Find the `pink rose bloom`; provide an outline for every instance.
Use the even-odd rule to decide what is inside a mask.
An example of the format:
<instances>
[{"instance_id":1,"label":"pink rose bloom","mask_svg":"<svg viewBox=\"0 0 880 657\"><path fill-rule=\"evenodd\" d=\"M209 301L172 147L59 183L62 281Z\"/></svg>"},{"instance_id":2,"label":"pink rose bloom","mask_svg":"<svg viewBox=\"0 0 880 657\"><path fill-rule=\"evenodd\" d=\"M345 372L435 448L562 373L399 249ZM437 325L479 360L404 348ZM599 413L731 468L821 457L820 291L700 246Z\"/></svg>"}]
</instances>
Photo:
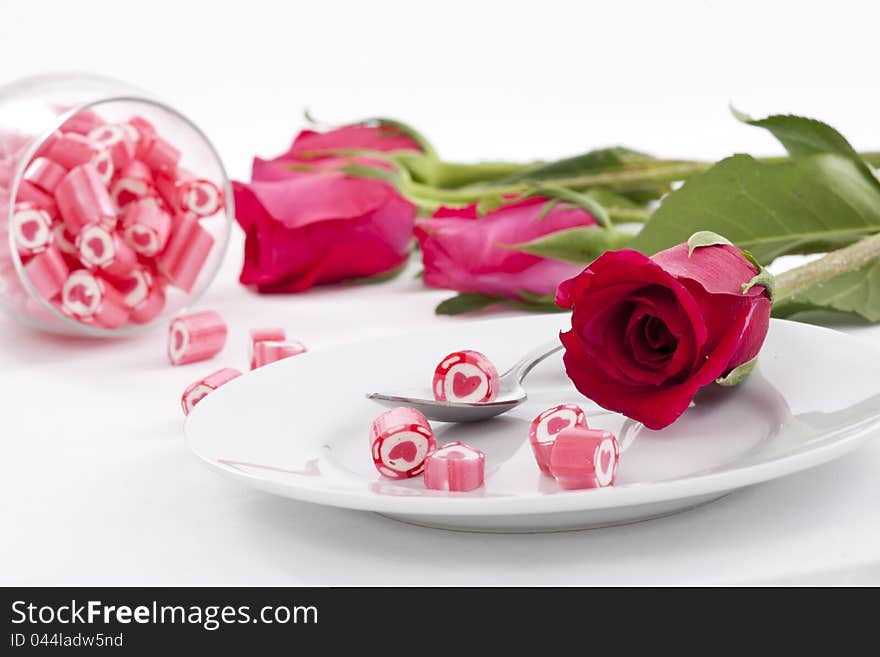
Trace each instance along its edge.
<instances>
[{"instance_id":1,"label":"pink rose bloom","mask_svg":"<svg viewBox=\"0 0 880 657\"><path fill-rule=\"evenodd\" d=\"M417 145L410 138L391 128L354 125L325 133L302 131L287 152L272 160L254 159L251 183L233 182L237 220L246 234L245 257L240 279L244 285L255 285L260 292L299 292L313 286L386 273L402 265L409 254L416 208L398 194L393 186L380 180L349 176L337 170L352 160L325 152L336 149L369 149L378 151L417 150ZM381 161L359 156L356 163L371 166L386 166Z\"/></svg>"},{"instance_id":2,"label":"pink rose bloom","mask_svg":"<svg viewBox=\"0 0 880 657\"><path fill-rule=\"evenodd\" d=\"M424 281L428 286L522 301L521 292L543 296L553 295L559 283L579 273L584 266L515 251L510 246L531 241L557 231L596 224L594 217L582 209L558 205L541 218L540 214L548 198L529 198L509 203L478 218L476 204L460 209L440 208L431 219L417 219L415 233L423 253Z\"/></svg>"}]
</instances>

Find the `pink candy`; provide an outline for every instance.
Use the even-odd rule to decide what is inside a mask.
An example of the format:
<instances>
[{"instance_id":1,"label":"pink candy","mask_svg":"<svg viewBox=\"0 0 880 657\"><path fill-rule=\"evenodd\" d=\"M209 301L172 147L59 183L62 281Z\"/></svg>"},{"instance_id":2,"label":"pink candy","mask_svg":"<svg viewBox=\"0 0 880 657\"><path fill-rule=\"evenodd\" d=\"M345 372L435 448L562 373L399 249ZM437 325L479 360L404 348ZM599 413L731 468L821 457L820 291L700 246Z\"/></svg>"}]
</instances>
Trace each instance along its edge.
<instances>
[{"instance_id":1,"label":"pink candy","mask_svg":"<svg viewBox=\"0 0 880 657\"><path fill-rule=\"evenodd\" d=\"M123 277L129 274L137 264L137 256L115 231L111 231L101 225L91 225L84 228L77 238L79 259L87 268L99 268L105 271L113 277Z\"/></svg>"},{"instance_id":2,"label":"pink candy","mask_svg":"<svg viewBox=\"0 0 880 657\"><path fill-rule=\"evenodd\" d=\"M184 415L188 415L197 404L209 394L229 381L240 376L241 372L232 368L224 368L205 377L187 387L182 396L181 403Z\"/></svg>"},{"instance_id":3,"label":"pink candy","mask_svg":"<svg viewBox=\"0 0 880 657\"><path fill-rule=\"evenodd\" d=\"M392 479L403 479L417 476L424 470L426 458L436 445L431 427L424 415L415 409L404 407L398 407L385 412L374 420L371 426L369 440L374 464L380 475Z\"/></svg>"},{"instance_id":4,"label":"pink candy","mask_svg":"<svg viewBox=\"0 0 880 657\"><path fill-rule=\"evenodd\" d=\"M116 222L115 208L107 190L96 168L89 163L73 168L56 187L56 198L61 215L69 231L77 236L84 226L92 224L100 224L113 227Z\"/></svg>"},{"instance_id":5,"label":"pink candy","mask_svg":"<svg viewBox=\"0 0 880 657\"><path fill-rule=\"evenodd\" d=\"M307 348L301 343L297 341L289 342L262 340L255 343L253 346L252 369L258 368L273 362L301 354L307 351Z\"/></svg>"},{"instance_id":6,"label":"pink candy","mask_svg":"<svg viewBox=\"0 0 880 657\"><path fill-rule=\"evenodd\" d=\"M562 404L545 410L532 421L529 435L531 447L540 470L546 474L550 474L550 459L553 446L560 431L572 427L587 429L588 427L584 412L579 406L572 404Z\"/></svg>"},{"instance_id":7,"label":"pink candy","mask_svg":"<svg viewBox=\"0 0 880 657\"><path fill-rule=\"evenodd\" d=\"M180 218L164 250L157 259L157 266L160 272L176 286L188 292L191 291L214 245L214 237L202 227L197 218L184 216Z\"/></svg>"},{"instance_id":8,"label":"pink candy","mask_svg":"<svg viewBox=\"0 0 880 657\"><path fill-rule=\"evenodd\" d=\"M24 179L28 181L48 194L53 194L59 182L63 179L67 172L66 168L47 158L43 157L37 157L30 163L25 172Z\"/></svg>"},{"instance_id":9,"label":"pink candy","mask_svg":"<svg viewBox=\"0 0 880 657\"><path fill-rule=\"evenodd\" d=\"M62 306L65 312L77 319L104 328L118 328L126 323L130 313L121 293L111 286L107 280L85 269L80 269L70 273L62 288Z\"/></svg>"},{"instance_id":10,"label":"pink candy","mask_svg":"<svg viewBox=\"0 0 880 657\"><path fill-rule=\"evenodd\" d=\"M227 327L225 321L218 313L211 311L205 311L182 316L173 320L169 328L168 355L170 362L174 365L181 365L211 358L220 352L225 345L227 334Z\"/></svg>"},{"instance_id":11,"label":"pink candy","mask_svg":"<svg viewBox=\"0 0 880 657\"><path fill-rule=\"evenodd\" d=\"M109 151L114 167L118 170L128 165L135 157L136 144L129 133L123 126L116 124L106 124L95 128L88 133L88 138L92 143L97 144Z\"/></svg>"},{"instance_id":12,"label":"pink candy","mask_svg":"<svg viewBox=\"0 0 880 657\"><path fill-rule=\"evenodd\" d=\"M61 251L56 246L49 246L46 250L36 255L27 262L24 267L27 277L40 296L47 300L52 299L60 293L69 273L69 269Z\"/></svg>"},{"instance_id":13,"label":"pink candy","mask_svg":"<svg viewBox=\"0 0 880 657\"><path fill-rule=\"evenodd\" d=\"M461 442L451 442L431 452L425 460L424 473L424 483L427 488L435 490L467 492L482 486L484 482L485 460L484 453Z\"/></svg>"},{"instance_id":14,"label":"pink candy","mask_svg":"<svg viewBox=\"0 0 880 657\"><path fill-rule=\"evenodd\" d=\"M497 397L499 385L499 376L497 370L488 358L480 352L468 350L448 354L436 368L433 380L433 390L435 398L439 401L474 403L491 401Z\"/></svg>"},{"instance_id":15,"label":"pink candy","mask_svg":"<svg viewBox=\"0 0 880 657\"><path fill-rule=\"evenodd\" d=\"M134 160L121 170L119 178L112 185L110 191L111 197L117 210L121 211L132 202L150 197L154 193L152 172L144 163L138 160Z\"/></svg>"},{"instance_id":16,"label":"pink candy","mask_svg":"<svg viewBox=\"0 0 880 657\"><path fill-rule=\"evenodd\" d=\"M281 342L286 341L286 331L282 328L260 328L250 330L250 338L248 358L251 370L255 369L256 365L254 359L254 347L257 343L262 341Z\"/></svg>"},{"instance_id":17,"label":"pink candy","mask_svg":"<svg viewBox=\"0 0 880 657\"><path fill-rule=\"evenodd\" d=\"M137 267L128 276L114 282L114 286L124 295L123 299L126 305L130 310L130 320L135 323L140 324L148 323L160 313L165 304L165 295L164 288L160 280L156 278L145 268Z\"/></svg>"},{"instance_id":18,"label":"pink candy","mask_svg":"<svg viewBox=\"0 0 880 657\"><path fill-rule=\"evenodd\" d=\"M71 169L90 162L103 150L86 136L73 132L62 132L50 145L45 154L47 158L67 169Z\"/></svg>"},{"instance_id":19,"label":"pink candy","mask_svg":"<svg viewBox=\"0 0 880 657\"><path fill-rule=\"evenodd\" d=\"M598 488L613 485L619 459L619 448L615 436L607 431L578 428L568 428L562 430L557 436L551 452L550 471L562 488L569 489Z\"/></svg>"},{"instance_id":20,"label":"pink candy","mask_svg":"<svg viewBox=\"0 0 880 657\"><path fill-rule=\"evenodd\" d=\"M153 135L151 142L144 150L142 156L143 161L152 169L165 174L174 174L181 157L181 153L178 149L168 142L160 137Z\"/></svg>"},{"instance_id":21,"label":"pink candy","mask_svg":"<svg viewBox=\"0 0 880 657\"><path fill-rule=\"evenodd\" d=\"M50 215L44 210L35 207L29 204L18 204L10 221L10 228L19 254L26 257L45 250L48 246L52 239L52 221Z\"/></svg>"},{"instance_id":22,"label":"pink candy","mask_svg":"<svg viewBox=\"0 0 880 657\"><path fill-rule=\"evenodd\" d=\"M125 240L132 249L143 256L154 257L164 249L170 235L172 221L170 215L163 210L150 198L129 203L124 212L122 222Z\"/></svg>"}]
</instances>

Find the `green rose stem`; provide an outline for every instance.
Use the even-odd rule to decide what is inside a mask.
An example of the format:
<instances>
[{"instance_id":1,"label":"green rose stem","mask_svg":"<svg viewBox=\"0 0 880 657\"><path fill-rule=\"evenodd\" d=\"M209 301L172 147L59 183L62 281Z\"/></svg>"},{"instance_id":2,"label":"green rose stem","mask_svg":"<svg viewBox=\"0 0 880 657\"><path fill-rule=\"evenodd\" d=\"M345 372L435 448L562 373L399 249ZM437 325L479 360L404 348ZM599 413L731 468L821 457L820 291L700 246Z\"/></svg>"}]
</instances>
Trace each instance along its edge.
<instances>
[{"instance_id":1,"label":"green rose stem","mask_svg":"<svg viewBox=\"0 0 880 657\"><path fill-rule=\"evenodd\" d=\"M793 297L842 274L860 269L880 257L880 233L859 240L848 246L831 252L821 258L776 275L773 287L773 303L775 304Z\"/></svg>"}]
</instances>

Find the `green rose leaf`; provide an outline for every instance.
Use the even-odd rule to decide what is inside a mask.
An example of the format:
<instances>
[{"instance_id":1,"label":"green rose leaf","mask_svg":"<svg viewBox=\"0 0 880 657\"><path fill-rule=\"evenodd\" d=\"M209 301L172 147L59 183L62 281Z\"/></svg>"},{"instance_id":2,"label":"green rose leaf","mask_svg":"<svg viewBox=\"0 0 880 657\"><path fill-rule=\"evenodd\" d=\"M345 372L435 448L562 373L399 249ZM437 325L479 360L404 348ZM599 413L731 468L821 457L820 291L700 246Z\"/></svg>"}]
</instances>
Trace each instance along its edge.
<instances>
[{"instance_id":1,"label":"green rose leaf","mask_svg":"<svg viewBox=\"0 0 880 657\"><path fill-rule=\"evenodd\" d=\"M736 155L723 160L704 173L694 177L668 196L641 232L629 246L649 255L687 240L695 232L707 230L722 234L742 249L750 251L760 262L768 263L783 254L820 252L840 247L880 230L880 185L864 176L860 165L847 156L825 153L779 163L762 163L747 155Z\"/></svg>"},{"instance_id":2,"label":"green rose leaf","mask_svg":"<svg viewBox=\"0 0 880 657\"><path fill-rule=\"evenodd\" d=\"M880 260L870 264L857 270L840 275L803 293L774 304L773 315L779 317L789 317L803 311L822 310L832 310L856 314L872 322L880 322Z\"/></svg>"},{"instance_id":3,"label":"green rose leaf","mask_svg":"<svg viewBox=\"0 0 880 657\"><path fill-rule=\"evenodd\" d=\"M487 307L503 301L501 298L477 294L459 294L440 303L435 309L435 313L439 315L456 315L481 310Z\"/></svg>"},{"instance_id":4,"label":"green rose leaf","mask_svg":"<svg viewBox=\"0 0 880 657\"><path fill-rule=\"evenodd\" d=\"M586 226L567 229L554 232L529 242L505 246L512 249L539 256L573 263L587 265L606 251L622 248L632 239L631 235L618 230L608 229L597 226Z\"/></svg>"},{"instance_id":5,"label":"green rose leaf","mask_svg":"<svg viewBox=\"0 0 880 657\"><path fill-rule=\"evenodd\" d=\"M696 248L718 245L733 245L728 239L718 234L711 231L698 231L689 237L687 241L688 247L688 256L690 257Z\"/></svg>"},{"instance_id":6,"label":"green rose leaf","mask_svg":"<svg viewBox=\"0 0 880 657\"><path fill-rule=\"evenodd\" d=\"M754 370L758 360L757 355L756 357L739 366L723 377L716 379L716 383L722 386L729 387L737 385L746 379L750 373Z\"/></svg>"}]
</instances>

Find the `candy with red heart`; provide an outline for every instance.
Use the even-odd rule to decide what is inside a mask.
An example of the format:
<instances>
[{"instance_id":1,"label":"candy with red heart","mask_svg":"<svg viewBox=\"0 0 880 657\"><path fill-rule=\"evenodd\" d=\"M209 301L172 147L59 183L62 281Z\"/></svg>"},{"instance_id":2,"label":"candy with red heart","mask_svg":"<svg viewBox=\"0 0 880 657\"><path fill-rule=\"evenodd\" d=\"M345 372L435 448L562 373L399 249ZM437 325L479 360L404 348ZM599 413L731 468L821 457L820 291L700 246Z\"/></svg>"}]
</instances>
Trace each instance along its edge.
<instances>
[{"instance_id":1,"label":"candy with red heart","mask_svg":"<svg viewBox=\"0 0 880 657\"><path fill-rule=\"evenodd\" d=\"M606 487L614 484L619 458L619 447L616 437L608 431L579 428L566 428L558 434L551 450L550 467L551 472L561 487L567 489L581 489Z\"/></svg>"},{"instance_id":2,"label":"candy with red heart","mask_svg":"<svg viewBox=\"0 0 880 657\"><path fill-rule=\"evenodd\" d=\"M126 241L132 249L143 256L154 257L163 250L167 242L171 231L172 219L154 200L147 198L127 204L122 218L123 234Z\"/></svg>"},{"instance_id":3,"label":"candy with red heart","mask_svg":"<svg viewBox=\"0 0 880 657\"><path fill-rule=\"evenodd\" d=\"M117 210L122 211L126 206L135 201L151 197L155 192L152 173L148 166L139 160L134 160L120 171L120 175L112 184L110 190L111 197Z\"/></svg>"},{"instance_id":4,"label":"candy with red heart","mask_svg":"<svg viewBox=\"0 0 880 657\"><path fill-rule=\"evenodd\" d=\"M296 341L276 341L262 340L255 343L253 347L252 369L258 368L273 362L295 356L306 352L307 348L300 342Z\"/></svg>"},{"instance_id":5,"label":"candy with red heart","mask_svg":"<svg viewBox=\"0 0 880 657\"><path fill-rule=\"evenodd\" d=\"M129 131L119 124L107 124L96 127L88 133L88 138L95 144L108 151L116 171L126 167L135 157L136 144Z\"/></svg>"},{"instance_id":6,"label":"candy with red heart","mask_svg":"<svg viewBox=\"0 0 880 657\"><path fill-rule=\"evenodd\" d=\"M254 352L254 345L260 341L282 342L286 340L286 331L282 328L272 327L270 328L258 328L250 330L250 338L248 354L248 359L251 370L255 369Z\"/></svg>"},{"instance_id":7,"label":"candy with red heart","mask_svg":"<svg viewBox=\"0 0 880 657\"><path fill-rule=\"evenodd\" d=\"M178 202L180 209L184 212L190 212L199 217L207 217L217 213L222 209L224 204L222 191L212 182L205 179L196 178L187 172L185 178L179 184Z\"/></svg>"},{"instance_id":8,"label":"candy with red heart","mask_svg":"<svg viewBox=\"0 0 880 657\"><path fill-rule=\"evenodd\" d=\"M130 312L124 301L123 295L119 292L102 277L85 269L81 269L71 272L64 284L61 293L62 307L66 313L79 320L104 328L112 329L122 327L128 320Z\"/></svg>"},{"instance_id":9,"label":"candy with red heart","mask_svg":"<svg viewBox=\"0 0 880 657\"><path fill-rule=\"evenodd\" d=\"M69 273L69 269L62 252L51 244L48 248L34 256L24 265L26 276L39 295L46 300L52 299L60 293Z\"/></svg>"},{"instance_id":10,"label":"candy with red heart","mask_svg":"<svg viewBox=\"0 0 880 657\"><path fill-rule=\"evenodd\" d=\"M149 270L143 267L136 267L127 277L113 280L113 286L123 294L123 298L125 303L131 311L130 320L135 323L142 324L147 323L157 316L165 306L165 294L161 280L153 276Z\"/></svg>"},{"instance_id":11,"label":"candy with red heart","mask_svg":"<svg viewBox=\"0 0 880 657\"><path fill-rule=\"evenodd\" d=\"M53 243L65 254L72 256L79 253L76 244L76 236L70 233L67 229L64 223L58 223L53 228Z\"/></svg>"},{"instance_id":12,"label":"candy with red heart","mask_svg":"<svg viewBox=\"0 0 880 657\"><path fill-rule=\"evenodd\" d=\"M61 165L45 157L37 157L31 161L24 173L24 179L31 183L48 194L53 194L58 184L67 173L67 169Z\"/></svg>"},{"instance_id":13,"label":"candy with red heart","mask_svg":"<svg viewBox=\"0 0 880 657\"><path fill-rule=\"evenodd\" d=\"M424 476L425 487L435 490L465 492L473 490L483 485L485 468L485 456L483 452L457 440L447 444L429 453L425 461Z\"/></svg>"},{"instance_id":14,"label":"candy with red heart","mask_svg":"<svg viewBox=\"0 0 880 657\"><path fill-rule=\"evenodd\" d=\"M164 276L174 285L188 292L192 290L199 275L212 250L214 243L214 238L199 222L197 218L192 216L181 216L178 220L164 250L158 257L156 263L160 273Z\"/></svg>"},{"instance_id":15,"label":"candy with red heart","mask_svg":"<svg viewBox=\"0 0 880 657\"><path fill-rule=\"evenodd\" d=\"M137 256L116 231L109 230L100 224L85 226L77 237L78 253L80 261L87 267L101 269L113 277L125 277L132 271L137 264Z\"/></svg>"},{"instance_id":16,"label":"candy with red heart","mask_svg":"<svg viewBox=\"0 0 880 657\"><path fill-rule=\"evenodd\" d=\"M90 163L75 167L69 171L57 186L55 195L62 218L69 232L77 236L86 225L99 224L113 228L117 220L114 206L106 187L94 165Z\"/></svg>"},{"instance_id":17,"label":"candy with red heart","mask_svg":"<svg viewBox=\"0 0 880 657\"><path fill-rule=\"evenodd\" d=\"M378 416L372 423L369 436L371 452L375 467L382 476L392 479L404 479L414 477L422 473L425 466L425 460L429 453L435 449L436 445L433 432L427 419L422 413L415 409L407 407L397 407Z\"/></svg>"},{"instance_id":18,"label":"candy with red heart","mask_svg":"<svg viewBox=\"0 0 880 657\"><path fill-rule=\"evenodd\" d=\"M574 404L561 404L544 410L531 422L529 435L531 447L536 461L541 471L550 475L550 458L553 445L559 433L564 429L573 427L587 429L588 425L584 411L578 406Z\"/></svg>"},{"instance_id":19,"label":"candy with red heart","mask_svg":"<svg viewBox=\"0 0 880 657\"><path fill-rule=\"evenodd\" d=\"M69 170L90 162L102 151L101 147L84 135L73 132L62 132L51 144L46 152L46 157Z\"/></svg>"},{"instance_id":20,"label":"candy with red heart","mask_svg":"<svg viewBox=\"0 0 880 657\"><path fill-rule=\"evenodd\" d=\"M435 370L433 381L433 389L435 400L442 401L474 403L491 401L497 397L499 386L499 375L494 365L484 354L470 349L451 353L442 360Z\"/></svg>"},{"instance_id":21,"label":"candy with red heart","mask_svg":"<svg viewBox=\"0 0 880 657\"><path fill-rule=\"evenodd\" d=\"M176 317L169 326L168 346L167 353L172 365L181 365L208 359L218 354L225 345L227 334L227 326L222 316L213 311L204 311Z\"/></svg>"},{"instance_id":22,"label":"candy with red heart","mask_svg":"<svg viewBox=\"0 0 880 657\"><path fill-rule=\"evenodd\" d=\"M116 169L109 151L107 150L102 150L89 162L95 169L104 185L109 187L115 174Z\"/></svg>"},{"instance_id":23,"label":"candy with red heart","mask_svg":"<svg viewBox=\"0 0 880 657\"><path fill-rule=\"evenodd\" d=\"M26 257L45 250L52 241L52 221L49 213L28 203L20 204L16 206L10 222L10 228L19 254Z\"/></svg>"},{"instance_id":24,"label":"candy with red heart","mask_svg":"<svg viewBox=\"0 0 880 657\"><path fill-rule=\"evenodd\" d=\"M221 386L233 379L241 376L241 372L232 368L223 368L193 383L185 389L181 399L181 404L184 415L188 415L197 404L209 394Z\"/></svg>"}]
</instances>

